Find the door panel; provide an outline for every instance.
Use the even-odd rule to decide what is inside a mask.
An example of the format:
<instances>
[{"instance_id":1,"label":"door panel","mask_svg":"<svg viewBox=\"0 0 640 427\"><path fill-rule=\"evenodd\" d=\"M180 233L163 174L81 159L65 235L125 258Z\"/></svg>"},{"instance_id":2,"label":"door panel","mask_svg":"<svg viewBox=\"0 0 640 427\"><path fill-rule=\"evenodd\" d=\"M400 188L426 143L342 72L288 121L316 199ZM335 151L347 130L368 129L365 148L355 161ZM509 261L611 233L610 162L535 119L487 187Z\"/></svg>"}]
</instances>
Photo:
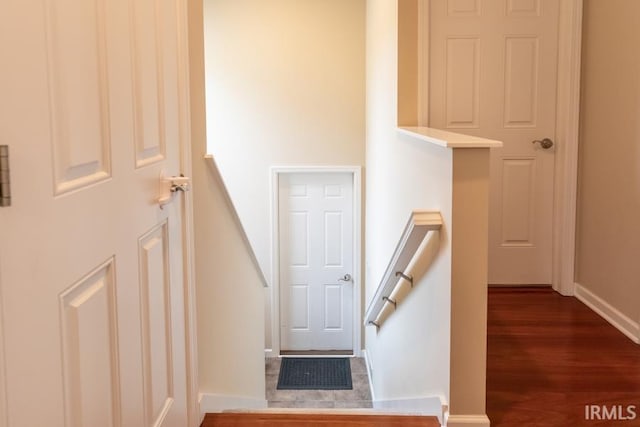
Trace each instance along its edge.
<instances>
[{"instance_id":1,"label":"door panel","mask_svg":"<svg viewBox=\"0 0 640 427\"><path fill-rule=\"evenodd\" d=\"M539 41L537 37L521 36L507 36L505 39L506 43L505 64L505 75L504 128L535 127L537 111L539 87L538 88Z\"/></svg>"},{"instance_id":2,"label":"door panel","mask_svg":"<svg viewBox=\"0 0 640 427\"><path fill-rule=\"evenodd\" d=\"M446 92L446 127L451 128L477 128L479 123L480 53L480 42L478 38L472 37L451 37L446 40L447 60L446 68L447 72L446 79L447 83Z\"/></svg>"},{"instance_id":3,"label":"door panel","mask_svg":"<svg viewBox=\"0 0 640 427\"><path fill-rule=\"evenodd\" d=\"M11 159L12 207L0 208L0 285L2 325L4 332L4 367L7 392L7 416L10 426L40 425L45 418L49 426L186 426L186 379L182 228L182 202L179 195L161 210L157 203L161 174L179 175L180 169L177 39L177 8L181 1L95 0L8 0L0 3L0 55L6 59L0 84L0 143L9 145Z\"/></svg>"},{"instance_id":4,"label":"door panel","mask_svg":"<svg viewBox=\"0 0 640 427\"><path fill-rule=\"evenodd\" d=\"M507 0L507 15L510 17L536 17L540 16L541 0Z\"/></svg>"},{"instance_id":5,"label":"door panel","mask_svg":"<svg viewBox=\"0 0 640 427\"><path fill-rule=\"evenodd\" d=\"M311 302L309 296L309 286L305 284L290 284L290 303L291 309L289 317L290 321L290 328L295 331L308 331L310 327L310 322Z\"/></svg>"},{"instance_id":6,"label":"door panel","mask_svg":"<svg viewBox=\"0 0 640 427\"><path fill-rule=\"evenodd\" d=\"M134 24L133 44L135 52L133 64L136 136L136 166L141 167L162 160L165 156L166 150L162 107L163 103L162 66L159 55L160 33L157 9L162 3L151 0L139 0L132 3L133 20Z\"/></svg>"},{"instance_id":7,"label":"door panel","mask_svg":"<svg viewBox=\"0 0 640 427\"><path fill-rule=\"evenodd\" d=\"M447 8L448 16L453 17L468 17L479 16L480 12L480 0L448 0L447 4Z\"/></svg>"},{"instance_id":8,"label":"door panel","mask_svg":"<svg viewBox=\"0 0 640 427\"><path fill-rule=\"evenodd\" d=\"M114 263L112 258L62 293L60 299L62 349L65 377L64 389L66 406L65 410L71 425L85 425L108 426L119 425L120 403L120 381L118 365L118 342Z\"/></svg>"},{"instance_id":9,"label":"door panel","mask_svg":"<svg viewBox=\"0 0 640 427\"><path fill-rule=\"evenodd\" d=\"M504 141L504 147L491 152L489 284L551 284L551 245L554 169L554 148L546 150L531 141L555 137L558 24L558 2L554 0L498 0L492 1L430 0L430 74L429 126Z\"/></svg>"},{"instance_id":10,"label":"door panel","mask_svg":"<svg viewBox=\"0 0 640 427\"><path fill-rule=\"evenodd\" d=\"M535 213L535 159L518 159L503 159L503 165L502 188L503 204L500 213L502 217L502 234L501 242L502 246L532 246L534 239L534 224L533 217Z\"/></svg>"},{"instance_id":11,"label":"door panel","mask_svg":"<svg viewBox=\"0 0 640 427\"><path fill-rule=\"evenodd\" d=\"M60 194L88 186L111 177L108 101L107 62L105 36L105 15L98 12L104 5L103 1L91 2L81 2L70 0L61 2L45 1L45 37L48 42L45 46L48 65L48 94L51 117L51 141L54 159L55 194Z\"/></svg>"},{"instance_id":12,"label":"door panel","mask_svg":"<svg viewBox=\"0 0 640 427\"><path fill-rule=\"evenodd\" d=\"M171 292L169 272L169 259L168 222L164 222L139 239L139 249L141 302L143 361L144 372L145 416L149 425L161 425L161 419L171 407L174 395L173 384L173 368L171 348L172 344L171 315Z\"/></svg>"},{"instance_id":13,"label":"door panel","mask_svg":"<svg viewBox=\"0 0 640 427\"><path fill-rule=\"evenodd\" d=\"M324 232L324 246L325 250L324 263L324 267L344 267L344 250L343 245L345 240L347 239L343 232L345 218L343 216L343 212L337 211L339 212L324 212L325 221Z\"/></svg>"},{"instance_id":14,"label":"door panel","mask_svg":"<svg viewBox=\"0 0 640 427\"><path fill-rule=\"evenodd\" d=\"M298 173L294 174L281 174L279 179L280 257L280 288L281 350L353 350L353 282L337 280L346 274L353 275L353 176L348 173Z\"/></svg>"},{"instance_id":15,"label":"door panel","mask_svg":"<svg viewBox=\"0 0 640 427\"><path fill-rule=\"evenodd\" d=\"M334 285L330 284L328 285L324 285L324 296L323 300L324 312L324 330L340 330L345 329L342 306L343 308L342 295L343 293L341 285Z\"/></svg>"}]
</instances>

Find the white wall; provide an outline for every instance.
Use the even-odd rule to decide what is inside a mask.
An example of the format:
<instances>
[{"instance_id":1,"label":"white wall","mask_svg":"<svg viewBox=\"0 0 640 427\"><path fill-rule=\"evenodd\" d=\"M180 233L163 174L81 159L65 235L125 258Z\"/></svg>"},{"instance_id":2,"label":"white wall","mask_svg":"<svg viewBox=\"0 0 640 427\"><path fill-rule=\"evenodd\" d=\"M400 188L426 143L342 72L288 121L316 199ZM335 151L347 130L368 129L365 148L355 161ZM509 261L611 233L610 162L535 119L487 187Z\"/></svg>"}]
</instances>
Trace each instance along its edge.
<instances>
[{"instance_id":1,"label":"white wall","mask_svg":"<svg viewBox=\"0 0 640 427\"><path fill-rule=\"evenodd\" d=\"M268 274L270 265L269 212L269 167L276 165L330 164L343 165L364 165L364 0L205 0L205 26L208 150L215 155L263 268Z\"/></svg>"},{"instance_id":2,"label":"white wall","mask_svg":"<svg viewBox=\"0 0 640 427\"><path fill-rule=\"evenodd\" d=\"M204 0L205 18L207 117L208 151L215 155L225 181L264 273L271 280L271 235L269 168L273 166L302 165L349 165L360 166L364 165L365 97L365 0ZM270 346L269 329L266 346Z\"/></svg>"},{"instance_id":3,"label":"white wall","mask_svg":"<svg viewBox=\"0 0 640 427\"><path fill-rule=\"evenodd\" d=\"M196 263L198 344L200 392L213 395L260 399L265 400L264 329L263 284L258 271L252 262L248 247L235 220L231 206L226 199L222 182L212 169L203 159L195 158L193 162L194 184L194 202Z\"/></svg>"},{"instance_id":4,"label":"white wall","mask_svg":"<svg viewBox=\"0 0 640 427\"><path fill-rule=\"evenodd\" d=\"M365 241L367 299L372 296L382 276L410 213L414 209L440 210L446 227L439 236L440 240L437 257L426 273L418 275L415 288L377 333L374 327L367 327L366 338L367 353L373 368L372 377L376 399L385 400L441 394L449 401L449 350L451 255L447 225L452 221L452 151L399 135L396 130L397 110L397 6L395 1L383 0L368 0L367 5L367 144L366 149L367 173L366 212L367 224Z\"/></svg>"},{"instance_id":5,"label":"white wall","mask_svg":"<svg viewBox=\"0 0 640 427\"><path fill-rule=\"evenodd\" d=\"M576 281L586 289L610 305L622 317L626 317L635 323L636 331L640 320L640 289L638 282L640 271L638 256L640 249L640 127L640 52L636 49L629 49L629 43L623 41L640 40L640 27L638 23L640 4L637 0L619 0L604 2L589 0L585 2L583 29L581 132L580 142L578 216L576 258Z\"/></svg>"},{"instance_id":6,"label":"white wall","mask_svg":"<svg viewBox=\"0 0 640 427\"><path fill-rule=\"evenodd\" d=\"M246 406L260 406L261 402L265 405L264 324L263 286L258 271L254 266L240 229L236 223L231 206L227 201L223 185L205 159L206 143L204 88L204 64L202 26L202 1L190 0L191 118L193 164L193 190L190 194L194 202L195 255L199 373L200 393L206 395L202 402L209 407L204 410L223 409L223 405Z\"/></svg>"}]
</instances>

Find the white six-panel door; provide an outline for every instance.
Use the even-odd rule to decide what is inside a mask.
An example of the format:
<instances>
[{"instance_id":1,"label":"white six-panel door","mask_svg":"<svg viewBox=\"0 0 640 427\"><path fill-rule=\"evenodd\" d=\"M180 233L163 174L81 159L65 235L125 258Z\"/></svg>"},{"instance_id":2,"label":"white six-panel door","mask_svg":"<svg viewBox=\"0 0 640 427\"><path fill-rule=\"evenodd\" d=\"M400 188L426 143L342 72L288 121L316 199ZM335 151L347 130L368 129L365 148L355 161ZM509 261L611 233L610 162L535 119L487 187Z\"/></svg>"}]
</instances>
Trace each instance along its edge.
<instances>
[{"instance_id":1,"label":"white six-panel door","mask_svg":"<svg viewBox=\"0 0 640 427\"><path fill-rule=\"evenodd\" d=\"M559 2L555 0L430 0L430 89L429 116L430 126L504 141L504 148L491 150L489 284L550 284L552 267L552 220L555 146L547 149L532 141L555 137Z\"/></svg>"},{"instance_id":2,"label":"white six-panel door","mask_svg":"<svg viewBox=\"0 0 640 427\"><path fill-rule=\"evenodd\" d=\"M9 145L13 206L0 208L0 292L4 357L0 357L3 385L0 424L12 427L45 425L54 427L187 426L181 194L161 210L156 202L161 174L180 174L180 89L178 85L178 0L5 0L0 3L0 55L3 59L0 87L0 145Z\"/></svg>"},{"instance_id":3,"label":"white six-panel door","mask_svg":"<svg viewBox=\"0 0 640 427\"><path fill-rule=\"evenodd\" d=\"M354 260L353 247L353 175L349 173L288 173L279 175L280 306L281 336L281 350L353 350L353 300L354 296L353 267Z\"/></svg>"}]
</instances>

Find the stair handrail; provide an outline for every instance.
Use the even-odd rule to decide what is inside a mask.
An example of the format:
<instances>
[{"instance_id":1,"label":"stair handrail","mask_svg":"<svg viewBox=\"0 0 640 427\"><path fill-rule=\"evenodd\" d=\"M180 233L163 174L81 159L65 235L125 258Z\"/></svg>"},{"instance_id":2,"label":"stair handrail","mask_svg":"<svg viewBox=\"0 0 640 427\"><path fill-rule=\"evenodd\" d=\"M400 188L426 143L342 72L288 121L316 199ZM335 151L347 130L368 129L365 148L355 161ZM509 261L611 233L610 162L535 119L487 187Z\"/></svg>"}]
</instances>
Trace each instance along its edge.
<instances>
[{"instance_id":1,"label":"stair handrail","mask_svg":"<svg viewBox=\"0 0 640 427\"><path fill-rule=\"evenodd\" d=\"M401 281L406 280L413 286L413 279L406 270L429 231L440 230L443 224L442 217L439 211L431 211L417 210L412 212L385 272L367 309L364 322L365 326L372 325L379 327L378 319L385 306L389 304L396 306L396 302L390 298Z\"/></svg>"}]
</instances>

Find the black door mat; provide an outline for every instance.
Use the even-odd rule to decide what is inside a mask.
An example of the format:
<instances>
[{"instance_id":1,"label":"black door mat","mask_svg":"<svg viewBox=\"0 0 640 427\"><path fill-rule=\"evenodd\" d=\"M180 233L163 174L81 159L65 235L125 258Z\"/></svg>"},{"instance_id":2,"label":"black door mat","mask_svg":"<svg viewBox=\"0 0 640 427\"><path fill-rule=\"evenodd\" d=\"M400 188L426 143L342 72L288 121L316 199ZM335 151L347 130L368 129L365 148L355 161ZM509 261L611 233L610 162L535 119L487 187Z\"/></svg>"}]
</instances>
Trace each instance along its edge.
<instances>
[{"instance_id":1,"label":"black door mat","mask_svg":"<svg viewBox=\"0 0 640 427\"><path fill-rule=\"evenodd\" d=\"M283 358L281 364L277 388L279 390L352 390L352 382L350 364L349 358Z\"/></svg>"}]
</instances>

